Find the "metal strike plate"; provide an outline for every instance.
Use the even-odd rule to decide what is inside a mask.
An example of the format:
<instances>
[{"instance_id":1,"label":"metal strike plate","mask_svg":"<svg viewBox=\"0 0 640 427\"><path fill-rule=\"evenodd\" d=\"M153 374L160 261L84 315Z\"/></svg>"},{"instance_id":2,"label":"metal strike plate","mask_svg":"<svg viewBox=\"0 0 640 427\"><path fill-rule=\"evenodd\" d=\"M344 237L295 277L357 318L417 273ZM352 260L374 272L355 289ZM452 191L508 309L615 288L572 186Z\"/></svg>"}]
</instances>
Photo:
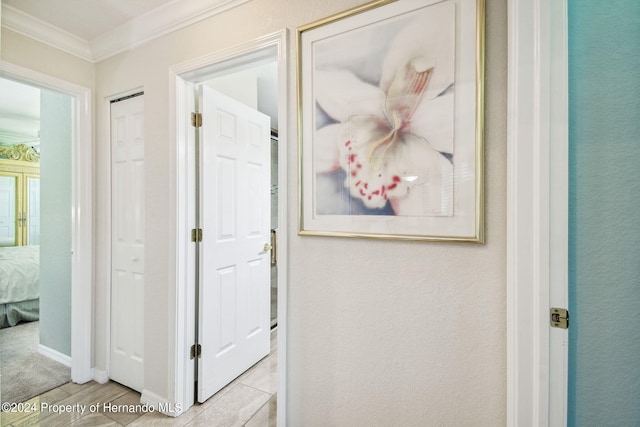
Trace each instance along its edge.
<instances>
[{"instance_id":1,"label":"metal strike plate","mask_svg":"<svg viewBox=\"0 0 640 427\"><path fill-rule=\"evenodd\" d=\"M567 329L569 326L569 313L567 309L557 308L551 308L550 313L551 326L556 328Z\"/></svg>"}]
</instances>

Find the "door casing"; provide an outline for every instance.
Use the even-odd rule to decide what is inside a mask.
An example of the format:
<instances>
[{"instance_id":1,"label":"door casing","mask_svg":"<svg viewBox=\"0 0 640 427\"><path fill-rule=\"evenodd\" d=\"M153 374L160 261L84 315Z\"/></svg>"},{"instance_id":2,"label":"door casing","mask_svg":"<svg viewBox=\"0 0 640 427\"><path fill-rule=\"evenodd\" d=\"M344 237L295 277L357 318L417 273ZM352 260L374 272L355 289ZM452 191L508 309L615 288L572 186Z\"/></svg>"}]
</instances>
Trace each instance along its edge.
<instances>
[{"instance_id":1,"label":"door casing","mask_svg":"<svg viewBox=\"0 0 640 427\"><path fill-rule=\"evenodd\" d=\"M71 96L72 100L72 202L71 237L72 247L71 270L71 378L73 382L84 383L93 379L92 365L92 344L93 270L94 266L93 249L93 157L92 102L91 89L0 60L0 76L4 77L37 87L51 90Z\"/></svg>"},{"instance_id":2,"label":"door casing","mask_svg":"<svg viewBox=\"0 0 640 427\"><path fill-rule=\"evenodd\" d=\"M508 127L507 144L508 158L507 195L507 426L567 426L568 331L550 327L550 307L568 308L568 44L567 0L508 0Z\"/></svg>"},{"instance_id":3,"label":"door casing","mask_svg":"<svg viewBox=\"0 0 640 427\"><path fill-rule=\"evenodd\" d=\"M278 183L280 198L278 209L279 236L278 315L278 348L286 348L287 326L287 251L288 231L287 196L288 192L287 177L288 130L287 109L287 73L288 31L285 29L238 46L178 64L170 68L170 105L175 108L170 133L175 136L173 144L174 161L171 167L171 189L172 205L176 207L174 214L175 228L171 236L170 244L176 259L171 276L176 278L174 292L170 294L170 306L176 309L170 314L176 321L169 329L173 364L171 374L175 380L171 391L170 402L183 411L194 403L194 363L189 357L190 346L195 342L195 297L193 291L195 280L195 250L190 241L190 230L195 227L195 189L192 165L195 161L194 144L195 135L188 119L195 105L194 84L200 82L214 73L276 59L278 72L279 172ZM278 426L285 426L286 402L286 351L278 351L278 362ZM167 411L166 415L177 416L181 411ZM143 392L142 401L147 400ZM148 401L154 401L150 395Z\"/></svg>"}]
</instances>

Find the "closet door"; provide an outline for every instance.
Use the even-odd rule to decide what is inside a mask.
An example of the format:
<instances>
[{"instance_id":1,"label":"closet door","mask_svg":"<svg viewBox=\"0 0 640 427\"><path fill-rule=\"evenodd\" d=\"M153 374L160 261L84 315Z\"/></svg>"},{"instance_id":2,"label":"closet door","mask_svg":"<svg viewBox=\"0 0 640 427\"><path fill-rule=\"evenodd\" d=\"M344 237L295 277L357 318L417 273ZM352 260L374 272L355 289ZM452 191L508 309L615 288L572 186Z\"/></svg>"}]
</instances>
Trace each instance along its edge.
<instances>
[{"instance_id":1,"label":"closet door","mask_svg":"<svg viewBox=\"0 0 640 427\"><path fill-rule=\"evenodd\" d=\"M111 284L111 351L110 378L141 393L144 385L144 307L145 269L144 248L145 244L144 197L144 109L143 96L139 96L111 104L111 141L112 163L111 167L112 181L112 261Z\"/></svg>"}]
</instances>

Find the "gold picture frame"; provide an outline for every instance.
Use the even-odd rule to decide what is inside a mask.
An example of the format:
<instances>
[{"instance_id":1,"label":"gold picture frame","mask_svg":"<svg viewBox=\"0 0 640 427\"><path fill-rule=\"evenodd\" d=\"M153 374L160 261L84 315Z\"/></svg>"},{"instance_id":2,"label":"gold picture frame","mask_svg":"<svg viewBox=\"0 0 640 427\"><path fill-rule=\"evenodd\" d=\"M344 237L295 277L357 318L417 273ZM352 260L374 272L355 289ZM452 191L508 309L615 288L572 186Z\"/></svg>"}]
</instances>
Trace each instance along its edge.
<instances>
[{"instance_id":1,"label":"gold picture frame","mask_svg":"<svg viewBox=\"0 0 640 427\"><path fill-rule=\"evenodd\" d=\"M484 0L378 0L297 28L298 63L297 67L299 150L299 234L303 235L455 242L484 243Z\"/></svg>"}]
</instances>

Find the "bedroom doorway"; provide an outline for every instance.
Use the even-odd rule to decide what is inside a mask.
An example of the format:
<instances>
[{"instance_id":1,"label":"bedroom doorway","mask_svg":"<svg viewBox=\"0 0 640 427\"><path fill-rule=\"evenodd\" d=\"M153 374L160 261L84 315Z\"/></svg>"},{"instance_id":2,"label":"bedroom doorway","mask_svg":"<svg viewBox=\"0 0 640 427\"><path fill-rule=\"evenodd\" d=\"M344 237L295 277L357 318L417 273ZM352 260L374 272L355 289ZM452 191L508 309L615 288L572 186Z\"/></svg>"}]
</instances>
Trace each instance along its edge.
<instances>
[{"instance_id":1,"label":"bedroom doorway","mask_svg":"<svg viewBox=\"0 0 640 427\"><path fill-rule=\"evenodd\" d=\"M32 90L40 103L35 120L30 123L38 129L32 134L40 143L21 144L28 148L26 157L40 156L39 177L43 178L36 182L34 175L23 177L27 183L22 198L27 201L15 204L26 208L14 211L14 230L19 232L23 243L38 243L39 288L38 303L39 330L37 334L36 354L70 366L70 380L82 384L92 379L91 364L91 312L93 259L92 254L92 156L91 91L87 88L9 63L0 61L0 80ZM8 128L20 121L19 115L2 114L0 129ZM2 102L8 99L3 89ZM38 183L41 191L38 197L36 190ZM7 157L16 158L14 152ZM0 138L6 135L0 130Z\"/></svg>"},{"instance_id":2,"label":"bedroom doorway","mask_svg":"<svg viewBox=\"0 0 640 427\"><path fill-rule=\"evenodd\" d=\"M12 396L12 401L22 401L71 380L71 167L72 101L71 96L5 79L1 79L2 91L0 133L0 175L4 183L2 197L2 232L0 266L1 272L0 301L3 305L2 326L13 330L2 330L3 341L10 336L11 340L3 343L3 354L17 341L22 345L11 350L13 356L3 360L3 376L9 379L18 374L20 381L7 381L3 385L3 396ZM30 367L28 372L16 369L21 365Z\"/></svg>"}]
</instances>

